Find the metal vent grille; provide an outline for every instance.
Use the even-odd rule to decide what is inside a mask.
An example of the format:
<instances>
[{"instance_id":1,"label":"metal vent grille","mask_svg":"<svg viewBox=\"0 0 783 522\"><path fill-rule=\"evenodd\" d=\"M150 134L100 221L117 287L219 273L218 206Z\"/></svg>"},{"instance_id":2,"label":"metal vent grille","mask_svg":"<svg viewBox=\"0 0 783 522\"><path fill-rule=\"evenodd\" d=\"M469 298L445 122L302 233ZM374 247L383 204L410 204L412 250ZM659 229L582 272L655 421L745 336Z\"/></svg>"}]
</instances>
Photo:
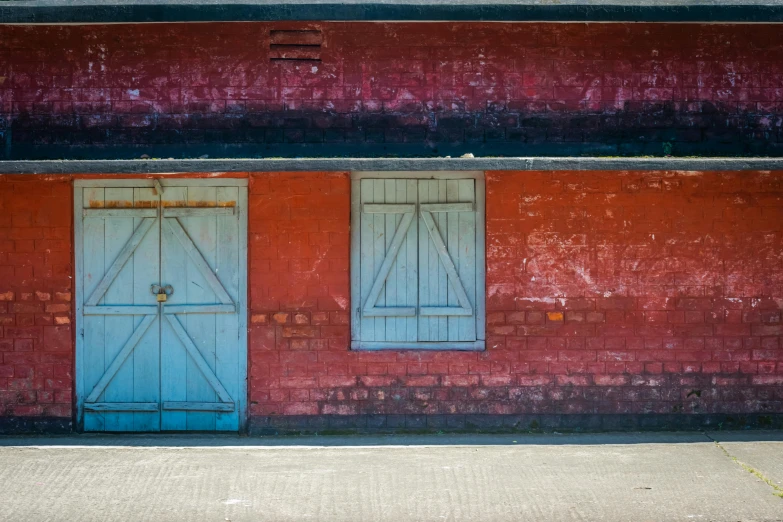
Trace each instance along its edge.
<instances>
[{"instance_id":1,"label":"metal vent grille","mask_svg":"<svg viewBox=\"0 0 783 522\"><path fill-rule=\"evenodd\" d=\"M273 61L310 61L321 62L321 49L323 41L322 31L318 30L271 30L270 41L270 59Z\"/></svg>"}]
</instances>

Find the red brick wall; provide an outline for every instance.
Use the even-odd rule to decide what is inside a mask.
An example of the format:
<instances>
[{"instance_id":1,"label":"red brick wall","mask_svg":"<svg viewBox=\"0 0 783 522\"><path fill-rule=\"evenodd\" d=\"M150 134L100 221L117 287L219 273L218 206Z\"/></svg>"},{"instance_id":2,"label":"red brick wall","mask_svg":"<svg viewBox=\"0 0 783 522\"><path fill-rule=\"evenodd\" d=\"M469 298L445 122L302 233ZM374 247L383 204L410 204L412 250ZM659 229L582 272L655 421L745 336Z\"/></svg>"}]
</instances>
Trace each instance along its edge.
<instances>
[{"instance_id":1,"label":"red brick wall","mask_svg":"<svg viewBox=\"0 0 783 522\"><path fill-rule=\"evenodd\" d=\"M72 309L72 190L68 177L20 176L0 176L0 416L25 416L70 417L72 408L73 366Z\"/></svg>"},{"instance_id":2,"label":"red brick wall","mask_svg":"<svg viewBox=\"0 0 783 522\"><path fill-rule=\"evenodd\" d=\"M166 152L166 144L193 148L214 143L224 155L241 146L269 147L281 154L301 155L301 144L326 144L319 153L334 155L336 148L371 142L381 147L418 154L432 153L441 144L463 144L472 150L535 151L651 153L781 154L780 102L783 91L783 55L779 25L468 23L276 23L164 24L0 27L0 141L12 155L50 154L60 159L69 146L115 145L131 156ZM322 29L321 62L270 61L271 29Z\"/></svg>"},{"instance_id":3,"label":"red brick wall","mask_svg":"<svg viewBox=\"0 0 783 522\"><path fill-rule=\"evenodd\" d=\"M349 179L347 173L278 173L251 175L249 194L250 295L249 384L250 415L382 414L663 413L783 413L783 322L783 172L492 172L487 174L487 300L488 346L486 352L350 352L349 347ZM67 177L0 176L0 416L71 416L72 360L72 294L71 183Z\"/></svg>"},{"instance_id":4,"label":"red brick wall","mask_svg":"<svg viewBox=\"0 0 783 522\"><path fill-rule=\"evenodd\" d=\"M249 385L250 415L331 413L331 406L324 404L335 387L356 385L356 374L357 354L349 354L349 263L350 183L347 173L281 173L251 176L249 192L249 253L250 257L249 292L250 325L249 346ZM355 406L347 402L337 407L346 413ZM363 392L352 390L354 396Z\"/></svg>"},{"instance_id":5,"label":"red brick wall","mask_svg":"<svg viewBox=\"0 0 783 522\"><path fill-rule=\"evenodd\" d=\"M389 110L416 103L457 104L457 109L486 109L488 102L539 103L538 109L568 109L616 107L626 101L680 100L737 103L778 103L783 85L778 25L505 23L278 23L159 24L58 26L0 26L0 88L2 113L130 114L244 111L248 109L274 110L286 103L289 110L306 107L354 110L363 102L370 109L383 106ZM321 29L324 37L320 64L270 62L270 29ZM127 116L128 124L144 118Z\"/></svg>"},{"instance_id":6,"label":"red brick wall","mask_svg":"<svg viewBox=\"0 0 783 522\"><path fill-rule=\"evenodd\" d=\"M508 362L498 366L497 381L511 385L510 396L524 399L511 407L528 411L627 413L690 413L783 411L783 347L780 343L783 300L783 173L607 172L510 173L491 173L487 180L488 328L490 351L498 350Z\"/></svg>"},{"instance_id":7,"label":"red brick wall","mask_svg":"<svg viewBox=\"0 0 783 522\"><path fill-rule=\"evenodd\" d=\"M507 172L487 174L487 297L488 349L481 353L438 352L350 352L348 319L349 187L346 174L254 176L250 189L251 273L250 398L252 415L297 414L743 413L783 412L783 348L780 344L783 297L783 173L607 172Z\"/></svg>"}]
</instances>

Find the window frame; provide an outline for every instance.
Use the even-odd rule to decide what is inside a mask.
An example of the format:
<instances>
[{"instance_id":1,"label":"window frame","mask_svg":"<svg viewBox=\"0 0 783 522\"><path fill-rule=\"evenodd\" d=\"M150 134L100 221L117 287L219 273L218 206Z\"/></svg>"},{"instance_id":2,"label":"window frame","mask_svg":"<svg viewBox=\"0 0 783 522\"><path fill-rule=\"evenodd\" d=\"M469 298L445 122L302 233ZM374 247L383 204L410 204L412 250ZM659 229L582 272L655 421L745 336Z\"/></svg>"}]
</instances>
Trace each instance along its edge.
<instances>
[{"instance_id":1,"label":"window frame","mask_svg":"<svg viewBox=\"0 0 783 522\"><path fill-rule=\"evenodd\" d=\"M405 350L442 351L446 350L465 351L483 351L486 347L486 334L485 330L486 318L486 257L485 176L483 171L355 171L350 173L351 179L350 255L351 335L351 350L357 351ZM476 301L475 305L476 341L439 341L435 342L421 341L411 342L389 341L362 341L360 327L361 311L360 278L361 246L361 196L360 183L362 179L399 179L440 180L471 179L475 180L476 266Z\"/></svg>"}]
</instances>

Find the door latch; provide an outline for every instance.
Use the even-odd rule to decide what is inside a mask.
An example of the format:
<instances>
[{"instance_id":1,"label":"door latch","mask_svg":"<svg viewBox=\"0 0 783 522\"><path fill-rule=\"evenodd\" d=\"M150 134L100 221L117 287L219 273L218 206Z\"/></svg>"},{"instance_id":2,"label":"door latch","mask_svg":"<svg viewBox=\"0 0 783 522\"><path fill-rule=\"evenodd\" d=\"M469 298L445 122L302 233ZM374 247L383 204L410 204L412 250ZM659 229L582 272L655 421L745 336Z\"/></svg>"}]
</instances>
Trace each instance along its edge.
<instances>
[{"instance_id":1,"label":"door latch","mask_svg":"<svg viewBox=\"0 0 783 522\"><path fill-rule=\"evenodd\" d=\"M159 303L167 301L167 297L173 294L175 289L170 285L160 286L162 285L152 284L151 287L151 293L156 296L156 299Z\"/></svg>"}]
</instances>

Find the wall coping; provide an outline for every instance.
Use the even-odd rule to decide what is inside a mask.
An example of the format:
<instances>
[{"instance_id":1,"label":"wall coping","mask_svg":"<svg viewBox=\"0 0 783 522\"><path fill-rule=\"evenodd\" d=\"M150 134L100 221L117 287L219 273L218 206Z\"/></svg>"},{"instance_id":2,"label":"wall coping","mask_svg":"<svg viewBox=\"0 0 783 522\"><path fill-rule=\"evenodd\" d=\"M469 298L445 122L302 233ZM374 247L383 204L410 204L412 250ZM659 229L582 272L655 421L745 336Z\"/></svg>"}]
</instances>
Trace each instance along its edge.
<instances>
[{"instance_id":1,"label":"wall coping","mask_svg":"<svg viewBox=\"0 0 783 522\"><path fill-rule=\"evenodd\" d=\"M224 172L340 171L455 171L478 170L490 171L517 170L521 171L602 170L622 171L627 170L732 171L783 170L783 158L575 158L553 157L518 157L512 158L321 158L295 159L199 159L84 160L0 161L0 174L116 174L173 174L193 172L219 173Z\"/></svg>"},{"instance_id":2,"label":"wall coping","mask_svg":"<svg viewBox=\"0 0 783 522\"><path fill-rule=\"evenodd\" d=\"M704 22L727 23L743 22L758 23L783 22L783 0L482 0L233 0L228 2L216 0L71 0L0 0L0 24L129 23L241 21L484 21L627 22Z\"/></svg>"}]
</instances>

